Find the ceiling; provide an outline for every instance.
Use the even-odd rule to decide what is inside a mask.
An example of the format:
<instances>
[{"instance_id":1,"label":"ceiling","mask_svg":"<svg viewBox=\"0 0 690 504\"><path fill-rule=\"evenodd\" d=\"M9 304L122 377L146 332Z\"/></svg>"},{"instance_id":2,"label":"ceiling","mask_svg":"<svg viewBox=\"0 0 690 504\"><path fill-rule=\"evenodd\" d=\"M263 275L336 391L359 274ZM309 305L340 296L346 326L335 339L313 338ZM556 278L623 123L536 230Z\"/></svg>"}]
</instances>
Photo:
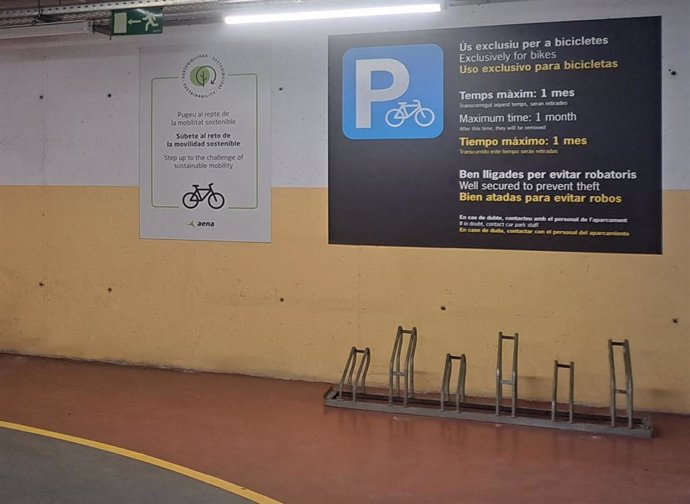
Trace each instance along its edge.
<instances>
[{"instance_id":1,"label":"ceiling","mask_svg":"<svg viewBox=\"0 0 690 504\"><path fill-rule=\"evenodd\" d=\"M122 0L118 1L104 0L1 0L0 5L0 28L14 26L65 21L90 20L99 31L109 31L111 11L120 9L164 6L166 25L184 25L220 22L229 10L255 6L300 4L305 5L332 4L353 4L352 0L189 0ZM460 5L504 2L517 0L447 0L447 5Z\"/></svg>"},{"instance_id":2,"label":"ceiling","mask_svg":"<svg viewBox=\"0 0 690 504\"><path fill-rule=\"evenodd\" d=\"M223 13L232 8L232 4L239 5L258 4L263 3L256 0L146 0L142 1L124 0L117 1L105 0L12 0L0 2L0 27L30 24L41 22L49 23L59 21L92 20L96 26L107 26L110 22L110 14L112 10L145 7L165 7L166 25L185 24L193 24L220 21Z\"/></svg>"}]
</instances>

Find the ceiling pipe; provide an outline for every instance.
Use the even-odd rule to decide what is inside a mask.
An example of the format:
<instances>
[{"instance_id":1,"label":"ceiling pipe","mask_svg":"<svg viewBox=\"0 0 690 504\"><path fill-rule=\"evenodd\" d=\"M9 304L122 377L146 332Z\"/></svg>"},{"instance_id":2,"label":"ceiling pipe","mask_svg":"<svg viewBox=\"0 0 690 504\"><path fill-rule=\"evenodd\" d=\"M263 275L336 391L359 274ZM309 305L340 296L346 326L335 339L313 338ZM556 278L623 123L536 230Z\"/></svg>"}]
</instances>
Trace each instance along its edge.
<instances>
[{"instance_id":1,"label":"ceiling pipe","mask_svg":"<svg viewBox=\"0 0 690 504\"><path fill-rule=\"evenodd\" d=\"M6 28L0 28L0 39L13 39L35 37L58 36L66 35L93 34L93 21L75 21L73 22L43 22L27 25L17 26Z\"/></svg>"}]
</instances>

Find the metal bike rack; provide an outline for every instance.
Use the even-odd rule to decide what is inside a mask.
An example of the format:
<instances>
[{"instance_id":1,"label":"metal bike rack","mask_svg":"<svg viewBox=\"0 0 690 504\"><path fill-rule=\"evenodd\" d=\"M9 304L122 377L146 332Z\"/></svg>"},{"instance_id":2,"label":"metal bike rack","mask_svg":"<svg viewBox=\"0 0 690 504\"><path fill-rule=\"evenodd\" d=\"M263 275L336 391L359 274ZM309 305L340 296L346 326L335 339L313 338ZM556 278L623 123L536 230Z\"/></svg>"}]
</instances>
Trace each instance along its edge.
<instances>
[{"instance_id":1,"label":"metal bike rack","mask_svg":"<svg viewBox=\"0 0 690 504\"><path fill-rule=\"evenodd\" d=\"M400 378L404 378L403 383L403 405L407 406L409 398L414 398L414 360L417 342L417 330L415 326L410 330L403 329L402 325L398 327L389 364L389 393L388 400L389 404L393 404L394 397L400 397ZM404 335L409 335L408 344L404 364L404 370L401 371L401 357Z\"/></svg>"},{"instance_id":2,"label":"metal bike rack","mask_svg":"<svg viewBox=\"0 0 690 504\"><path fill-rule=\"evenodd\" d=\"M499 349L496 380L497 390L495 401L468 401L465 395L467 357L463 354L459 356L447 354L440 394L423 394L417 398L414 389L414 359L417 341L417 328L408 330L398 327L388 370L389 384L387 393L384 388L374 392L366 390L366 380L371 354L369 347L363 350L352 347L339 384L331 387L324 395L324 405L332 407L399 414L417 415L483 422L494 424L518 425L575 431L591 434L602 434L651 439L653 431L651 423L647 418L633 418L632 413L632 375L628 342L609 342L609 358L611 365L611 415L574 411L574 363L564 364L555 361L551 407L517 406L517 359L519 338L517 333L511 336L500 333L498 343ZM569 371L568 421L556 421L558 417L566 418L565 412L557 412L558 372L566 367ZM626 372L626 388L621 390L615 388L614 346L622 346ZM513 341L513 363L510 379L503 379L502 353L504 340ZM615 418L615 394L625 394L627 398L627 426L616 426L616 419L620 422L623 418ZM501 405L503 384L513 387L512 405L510 409ZM451 400L450 382L452 378L453 361L459 361L457 387L454 401ZM402 355L403 339L408 334L409 339L404 360ZM504 412L510 411L511 415L500 414L502 408Z\"/></svg>"},{"instance_id":3,"label":"metal bike rack","mask_svg":"<svg viewBox=\"0 0 690 504\"><path fill-rule=\"evenodd\" d=\"M569 384L568 407L568 419L569 423L573 423L574 413L574 379L575 365L572 361L568 364L562 364L555 360L554 362L553 381L553 385L551 407L551 421L555 422L557 414L558 382L558 377L559 369L569 369Z\"/></svg>"},{"instance_id":4,"label":"metal bike rack","mask_svg":"<svg viewBox=\"0 0 690 504\"><path fill-rule=\"evenodd\" d=\"M440 408L442 412L445 408L446 402L450 396L450 384L452 372L452 362L457 359L459 363L457 386L455 396L455 411L460 411L460 404L465 402L465 387L467 363L465 353L458 356L448 353L445 360L444 371L440 394Z\"/></svg>"},{"instance_id":5,"label":"metal bike rack","mask_svg":"<svg viewBox=\"0 0 690 504\"><path fill-rule=\"evenodd\" d=\"M629 341L626 339L621 342L609 340L608 341L608 348L610 372L610 394L611 398L610 407L610 420L612 428L616 426L616 395L621 394L626 396L626 401L627 423L628 428L632 428L633 424L633 381ZM617 389L615 368L614 347L622 347L623 351L623 357L626 381L625 389Z\"/></svg>"},{"instance_id":6,"label":"metal bike rack","mask_svg":"<svg viewBox=\"0 0 690 504\"><path fill-rule=\"evenodd\" d=\"M503 385L510 385L512 389L511 400L511 416L516 417L516 412L518 389L518 356L519 334L517 333L511 336L502 334L504 333L499 331L498 338L498 349L496 375L496 388L495 415L500 415L503 396ZM503 340L513 341L512 369L510 379L503 379Z\"/></svg>"},{"instance_id":7,"label":"metal bike rack","mask_svg":"<svg viewBox=\"0 0 690 504\"><path fill-rule=\"evenodd\" d=\"M357 348L353 346L350 351L347 362L342 375L339 385L338 399L342 401L346 384L351 392L352 397L352 401L357 401L357 396L358 388L361 383L361 392L366 394L366 378L370 363L370 350L368 347L363 350ZM357 364L357 359L358 354L362 355L354 382L353 377L354 371Z\"/></svg>"}]
</instances>

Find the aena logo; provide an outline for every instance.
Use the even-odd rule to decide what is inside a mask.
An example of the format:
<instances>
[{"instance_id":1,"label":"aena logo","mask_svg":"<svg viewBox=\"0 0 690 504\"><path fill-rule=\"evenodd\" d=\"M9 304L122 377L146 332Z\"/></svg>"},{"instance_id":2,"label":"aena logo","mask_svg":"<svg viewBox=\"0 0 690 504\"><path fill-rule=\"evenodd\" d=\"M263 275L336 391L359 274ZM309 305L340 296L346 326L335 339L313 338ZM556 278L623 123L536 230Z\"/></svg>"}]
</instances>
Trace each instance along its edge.
<instances>
[{"instance_id":1,"label":"aena logo","mask_svg":"<svg viewBox=\"0 0 690 504\"><path fill-rule=\"evenodd\" d=\"M439 137L443 130L443 94L444 90L443 75L443 50L437 45L431 44L351 48L343 55L343 132L349 139L406 139Z\"/></svg>"}]
</instances>

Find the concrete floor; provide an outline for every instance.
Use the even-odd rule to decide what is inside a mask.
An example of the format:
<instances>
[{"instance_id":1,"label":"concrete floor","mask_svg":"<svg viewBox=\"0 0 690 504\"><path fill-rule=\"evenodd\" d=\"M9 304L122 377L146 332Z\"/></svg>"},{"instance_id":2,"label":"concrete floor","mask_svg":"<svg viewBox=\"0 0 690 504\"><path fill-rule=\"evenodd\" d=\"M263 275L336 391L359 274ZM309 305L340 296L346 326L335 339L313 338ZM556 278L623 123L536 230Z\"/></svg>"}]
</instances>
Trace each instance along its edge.
<instances>
[{"instance_id":1,"label":"concrete floor","mask_svg":"<svg viewBox=\"0 0 690 504\"><path fill-rule=\"evenodd\" d=\"M155 503L176 504L251 504L253 501L171 471L142 462L104 451L35 434L0 428L0 495L3 504L147 504Z\"/></svg>"},{"instance_id":2,"label":"concrete floor","mask_svg":"<svg viewBox=\"0 0 690 504\"><path fill-rule=\"evenodd\" d=\"M155 456L236 483L288 504L317 504L392 503L400 504L517 503L690 503L690 416L652 414L656 438L649 440L618 438L548 430L324 408L321 399L328 385L217 374L180 372L0 355L0 419L92 439Z\"/></svg>"}]
</instances>

